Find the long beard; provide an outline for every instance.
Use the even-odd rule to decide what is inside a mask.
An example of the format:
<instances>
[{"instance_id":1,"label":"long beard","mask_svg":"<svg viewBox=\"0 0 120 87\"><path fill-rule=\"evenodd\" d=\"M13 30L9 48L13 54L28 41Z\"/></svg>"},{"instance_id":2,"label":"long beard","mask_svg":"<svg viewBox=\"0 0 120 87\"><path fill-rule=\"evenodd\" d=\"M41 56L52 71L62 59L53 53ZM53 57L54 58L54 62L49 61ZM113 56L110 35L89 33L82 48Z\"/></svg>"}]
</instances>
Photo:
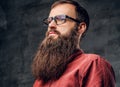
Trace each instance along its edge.
<instances>
[{"instance_id":1,"label":"long beard","mask_svg":"<svg viewBox=\"0 0 120 87\"><path fill-rule=\"evenodd\" d=\"M50 80L55 80L57 79L62 75L66 68L68 64L68 63L72 61L72 58L70 58L70 55L73 54L73 51L76 50L78 41L77 34L76 30L74 28L73 32L72 30L69 36L63 36L59 35L57 39L53 39L53 37L46 37L41 44L37 53L33 61L32 68L33 75L38 79L42 80L45 83L49 81Z\"/></svg>"}]
</instances>

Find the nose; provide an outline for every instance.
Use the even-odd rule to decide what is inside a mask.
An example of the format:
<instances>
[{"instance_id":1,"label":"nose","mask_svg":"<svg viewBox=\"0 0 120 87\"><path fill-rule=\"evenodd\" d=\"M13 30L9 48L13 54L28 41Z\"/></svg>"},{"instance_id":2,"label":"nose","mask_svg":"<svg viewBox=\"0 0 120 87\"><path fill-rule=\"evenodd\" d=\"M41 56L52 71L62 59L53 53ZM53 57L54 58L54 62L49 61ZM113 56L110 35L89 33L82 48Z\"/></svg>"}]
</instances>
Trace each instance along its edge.
<instances>
[{"instance_id":1,"label":"nose","mask_svg":"<svg viewBox=\"0 0 120 87\"><path fill-rule=\"evenodd\" d=\"M49 23L49 28L54 29L56 29L57 25L55 21L56 20L52 20L50 24Z\"/></svg>"}]
</instances>

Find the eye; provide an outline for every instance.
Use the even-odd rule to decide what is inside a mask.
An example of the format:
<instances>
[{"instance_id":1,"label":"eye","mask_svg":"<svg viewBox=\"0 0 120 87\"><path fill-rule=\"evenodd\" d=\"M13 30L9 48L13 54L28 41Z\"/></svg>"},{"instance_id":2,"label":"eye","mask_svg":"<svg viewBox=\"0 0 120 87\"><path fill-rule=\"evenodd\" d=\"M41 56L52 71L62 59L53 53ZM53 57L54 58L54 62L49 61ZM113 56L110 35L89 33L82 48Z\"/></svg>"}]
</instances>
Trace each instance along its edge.
<instances>
[{"instance_id":1,"label":"eye","mask_svg":"<svg viewBox=\"0 0 120 87\"><path fill-rule=\"evenodd\" d=\"M57 20L61 20L61 21L66 19L64 15L59 15L54 18Z\"/></svg>"},{"instance_id":2,"label":"eye","mask_svg":"<svg viewBox=\"0 0 120 87\"><path fill-rule=\"evenodd\" d=\"M50 23L52 23L50 22L54 19L51 17L47 18L46 17L43 21L44 23L48 25Z\"/></svg>"},{"instance_id":3,"label":"eye","mask_svg":"<svg viewBox=\"0 0 120 87\"><path fill-rule=\"evenodd\" d=\"M46 21L49 23L47 24L52 23L50 22L54 19L52 17L49 17L49 19L48 17Z\"/></svg>"},{"instance_id":4,"label":"eye","mask_svg":"<svg viewBox=\"0 0 120 87\"><path fill-rule=\"evenodd\" d=\"M56 17L55 15L55 20L58 25L61 24L65 23L66 18L65 15L57 15Z\"/></svg>"}]
</instances>

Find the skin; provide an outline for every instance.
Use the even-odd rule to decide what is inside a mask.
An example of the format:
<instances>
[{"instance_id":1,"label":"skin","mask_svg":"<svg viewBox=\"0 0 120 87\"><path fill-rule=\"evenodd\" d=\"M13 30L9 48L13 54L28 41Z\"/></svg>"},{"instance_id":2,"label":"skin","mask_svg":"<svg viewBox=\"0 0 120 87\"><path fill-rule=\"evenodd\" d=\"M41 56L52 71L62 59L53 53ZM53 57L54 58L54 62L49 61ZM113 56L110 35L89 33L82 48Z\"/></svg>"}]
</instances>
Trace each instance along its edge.
<instances>
[{"instance_id":1,"label":"skin","mask_svg":"<svg viewBox=\"0 0 120 87\"><path fill-rule=\"evenodd\" d=\"M53 16L64 14L76 19L77 17L76 18L75 6L71 4L60 4L51 9L49 16L50 17L55 17ZM73 21L68 19L64 24L58 25L54 22L56 21L52 21L48 26L48 31L52 30L53 29L54 30L55 29L60 32L61 35L64 35L69 36L69 32L74 29L75 25L76 27L76 22ZM86 29L86 24L83 22L79 24L78 29L78 40L80 40L81 36ZM53 38L55 39L59 36L57 34L53 32L49 32L49 36L55 37Z\"/></svg>"}]
</instances>

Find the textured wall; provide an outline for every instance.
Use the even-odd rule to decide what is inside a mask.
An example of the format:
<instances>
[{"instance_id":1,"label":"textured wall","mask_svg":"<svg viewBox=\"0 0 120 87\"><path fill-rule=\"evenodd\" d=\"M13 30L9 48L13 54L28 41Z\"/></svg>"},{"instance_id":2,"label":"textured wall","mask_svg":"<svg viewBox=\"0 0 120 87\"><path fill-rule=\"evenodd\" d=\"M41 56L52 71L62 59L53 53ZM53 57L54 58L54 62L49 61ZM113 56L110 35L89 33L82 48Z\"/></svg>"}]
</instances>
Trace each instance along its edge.
<instances>
[{"instance_id":1,"label":"textured wall","mask_svg":"<svg viewBox=\"0 0 120 87\"><path fill-rule=\"evenodd\" d=\"M44 24L40 21L47 16L49 12L49 7L54 0L0 0L0 87L32 87L32 86L34 79L31 74L31 62L39 44L42 40L44 36L44 34L47 28L43 25ZM120 1L118 0L76 0L79 1L88 11L90 16L91 22L87 35L83 40L81 44L81 48L86 52L91 53L96 53L101 55L105 57L112 65L114 69L116 76L117 83L117 87L120 87L120 28Z\"/></svg>"}]
</instances>

